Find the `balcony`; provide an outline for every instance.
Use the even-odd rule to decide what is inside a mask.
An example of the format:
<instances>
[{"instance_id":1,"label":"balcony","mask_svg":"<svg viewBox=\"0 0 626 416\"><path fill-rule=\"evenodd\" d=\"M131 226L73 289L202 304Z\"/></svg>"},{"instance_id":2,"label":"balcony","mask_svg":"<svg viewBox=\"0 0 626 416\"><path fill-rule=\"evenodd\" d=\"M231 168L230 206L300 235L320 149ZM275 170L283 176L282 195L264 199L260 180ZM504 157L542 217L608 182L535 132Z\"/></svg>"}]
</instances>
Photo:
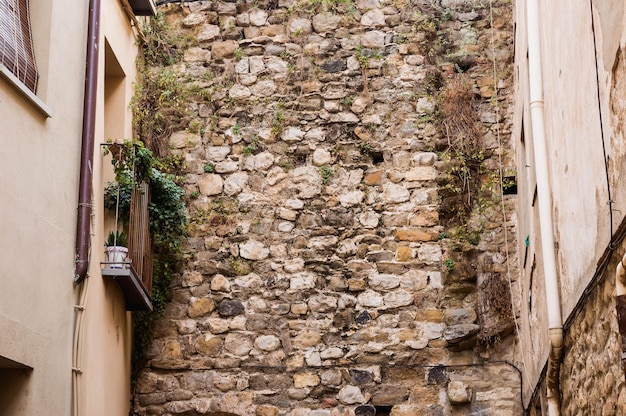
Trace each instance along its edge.
<instances>
[{"instance_id":1,"label":"balcony","mask_svg":"<svg viewBox=\"0 0 626 416\"><path fill-rule=\"evenodd\" d=\"M147 184L143 183L133 189L130 202L130 218L128 226L128 258L124 261L111 261L102 263L102 277L114 280L123 292L127 311L152 311L151 293L152 281L152 248L149 230L148 213L149 191Z\"/></svg>"},{"instance_id":2,"label":"balcony","mask_svg":"<svg viewBox=\"0 0 626 416\"><path fill-rule=\"evenodd\" d=\"M129 0L129 3L132 9L135 16L152 16L156 15L156 8L154 0Z\"/></svg>"}]
</instances>

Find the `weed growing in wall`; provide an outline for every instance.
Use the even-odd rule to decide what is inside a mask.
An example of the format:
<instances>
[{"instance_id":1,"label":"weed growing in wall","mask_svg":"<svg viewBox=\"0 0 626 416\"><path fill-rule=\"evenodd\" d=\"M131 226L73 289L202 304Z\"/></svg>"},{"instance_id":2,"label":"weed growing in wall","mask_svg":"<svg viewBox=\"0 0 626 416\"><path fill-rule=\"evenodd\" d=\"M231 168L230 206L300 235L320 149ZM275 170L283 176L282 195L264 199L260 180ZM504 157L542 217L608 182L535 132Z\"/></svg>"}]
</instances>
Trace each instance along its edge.
<instances>
[{"instance_id":1,"label":"weed growing in wall","mask_svg":"<svg viewBox=\"0 0 626 416\"><path fill-rule=\"evenodd\" d=\"M293 12L297 12L302 11L311 13L324 12L330 12L335 13L344 12L350 15L354 14L356 11L356 7L353 0L296 0L290 9Z\"/></svg>"},{"instance_id":2,"label":"weed growing in wall","mask_svg":"<svg viewBox=\"0 0 626 416\"><path fill-rule=\"evenodd\" d=\"M479 292L481 313L479 314L481 330L478 335L479 342L483 344L489 344L493 343L503 336L513 330L513 311L509 283L501 274L492 273L483 281L479 288Z\"/></svg>"},{"instance_id":3,"label":"weed growing in wall","mask_svg":"<svg viewBox=\"0 0 626 416\"><path fill-rule=\"evenodd\" d=\"M325 165L320 167L319 171L323 186L324 185L328 185L330 182L332 175L332 169L327 165Z\"/></svg>"},{"instance_id":4,"label":"weed growing in wall","mask_svg":"<svg viewBox=\"0 0 626 416\"><path fill-rule=\"evenodd\" d=\"M192 120L191 113L187 105L191 97L198 96L210 101L210 96L206 96L206 91L196 85L187 83L181 81L173 65L181 60L183 51L194 43L193 36L187 35L180 35L167 24L163 14L159 13L154 17L142 28L145 40L141 45L138 61L138 75L139 81L135 86L135 93L131 100L130 106L133 113L134 135L153 151L156 156L161 158L167 156L167 139L173 130L188 128L192 131L199 133L203 132L203 126Z\"/></svg>"}]
</instances>

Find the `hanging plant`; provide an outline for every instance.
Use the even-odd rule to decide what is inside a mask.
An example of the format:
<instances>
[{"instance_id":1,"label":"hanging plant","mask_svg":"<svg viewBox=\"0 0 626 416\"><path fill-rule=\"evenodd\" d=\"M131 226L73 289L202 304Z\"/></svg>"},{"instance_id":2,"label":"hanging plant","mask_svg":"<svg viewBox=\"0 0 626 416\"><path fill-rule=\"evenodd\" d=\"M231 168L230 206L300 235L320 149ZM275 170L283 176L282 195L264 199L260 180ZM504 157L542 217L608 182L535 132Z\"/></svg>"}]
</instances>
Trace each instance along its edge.
<instances>
[{"instance_id":1,"label":"hanging plant","mask_svg":"<svg viewBox=\"0 0 626 416\"><path fill-rule=\"evenodd\" d=\"M111 144L106 151L111 153L116 182L110 182L105 186L104 199L105 208L112 210L118 209L119 216L126 225L129 221L132 189L141 183L148 183L150 198L148 206L150 234L152 238L153 256L153 276L151 297L154 310L150 312L137 312L133 314L134 343L133 348L133 380L145 359L145 352L152 339L154 325L161 316L170 297L169 288L172 276L177 272L182 262L182 253L181 244L186 234L188 221L184 201L184 191L176 182L176 177L165 169L173 163L170 159L160 159L155 157L150 149L146 148L142 142L126 140L122 143Z\"/></svg>"},{"instance_id":2,"label":"hanging plant","mask_svg":"<svg viewBox=\"0 0 626 416\"><path fill-rule=\"evenodd\" d=\"M165 243L172 248L179 248L181 237L186 233L187 225L186 209L183 200L184 190L175 183L175 176L156 168L163 165L141 142L134 142L127 140L122 143L111 144L105 154L109 152L113 155L112 162L115 174L116 182L109 182L105 188L104 203L106 209L114 210L118 204L119 214L123 222L127 223L130 215L130 204L132 189L140 183L144 182L148 184L151 196L151 200L148 207L149 211L151 235L156 242L160 241Z\"/></svg>"}]
</instances>

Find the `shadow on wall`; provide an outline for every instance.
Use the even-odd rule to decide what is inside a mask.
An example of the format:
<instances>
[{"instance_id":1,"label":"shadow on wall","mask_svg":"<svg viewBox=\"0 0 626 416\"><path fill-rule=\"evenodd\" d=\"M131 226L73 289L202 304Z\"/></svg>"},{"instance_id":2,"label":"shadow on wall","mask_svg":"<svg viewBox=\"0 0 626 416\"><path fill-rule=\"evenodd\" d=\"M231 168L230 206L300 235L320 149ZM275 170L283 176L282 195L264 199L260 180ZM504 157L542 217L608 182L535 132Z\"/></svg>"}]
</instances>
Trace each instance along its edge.
<instances>
[{"instance_id":1,"label":"shadow on wall","mask_svg":"<svg viewBox=\"0 0 626 416\"><path fill-rule=\"evenodd\" d=\"M7 416L14 415L25 414L26 408L26 399L28 395L28 385L32 372L32 368L24 366L9 360L6 360L9 364L5 366L5 359L0 356L0 409L2 409L2 414Z\"/></svg>"}]
</instances>

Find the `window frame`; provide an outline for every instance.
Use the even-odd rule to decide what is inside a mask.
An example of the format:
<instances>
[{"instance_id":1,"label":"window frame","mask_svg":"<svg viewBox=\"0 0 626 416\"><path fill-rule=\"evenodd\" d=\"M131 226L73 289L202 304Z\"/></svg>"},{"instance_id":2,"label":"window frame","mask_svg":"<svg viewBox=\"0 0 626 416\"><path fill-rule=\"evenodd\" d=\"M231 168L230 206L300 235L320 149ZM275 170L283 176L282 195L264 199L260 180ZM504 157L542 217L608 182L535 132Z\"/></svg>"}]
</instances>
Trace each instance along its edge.
<instances>
[{"instance_id":1,"label":"window frame","mask_svg":"<svg viewBox=\"0 0 626 416\"><path fill-rule=\"evenodd\" d=\"M52 111L37 94L37 88L39 83L40 73L35 62L35 49L33 45L33 33L30 23L30 0L0 0L0 6L12 11L19 16L13 16L14 24L9 26L3 33L0 28L0 39L13 37L16 42L5 41L4 53L0 49L0 78L4 79L18 91L25 98L32 103L41 114L48 118L52 117ZM3 18L11 20L10 11ZM19 71L19 67L26 67L25 71Z\"/></svg>"}]
</instances>

